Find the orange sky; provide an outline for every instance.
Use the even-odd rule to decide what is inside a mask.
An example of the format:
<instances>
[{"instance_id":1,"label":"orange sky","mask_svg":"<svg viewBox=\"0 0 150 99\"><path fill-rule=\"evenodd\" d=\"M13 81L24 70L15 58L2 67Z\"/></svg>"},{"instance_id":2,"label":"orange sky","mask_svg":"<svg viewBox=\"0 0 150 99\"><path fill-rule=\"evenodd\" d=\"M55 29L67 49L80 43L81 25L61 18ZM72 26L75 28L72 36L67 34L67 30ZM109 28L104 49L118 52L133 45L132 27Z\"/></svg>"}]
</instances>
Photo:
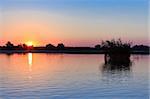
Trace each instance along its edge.
<instances>
[{"instance_id":1,"label":"orange sky","mask_svg":"<svg viewBox=\"0 0 150 99\"><path fill-rule=\"evenodd\" d=\"M44 0L43 5L34 1L32 2L27 1L21 2L15 0L11 5L11 1L3 3L3 6L0 6L1 13L0 16L0 45L4 45L8 40L16 44L29 42L33 42L34 45L45 45L48 43L56 44L62 42L69 46L93 46L103 40L115 38L120 38L126 41L131 41L135 43L144 44L148 44L149 40L148 39L148 24L147 19L146 6L144 6L147 2L142 2L126 1L127 5L121 2L111 3L107 0L107 3L102 3L94 1L89 0L90 4L88 5L84 4L80 4L78 0L74 5L70 6L65 2L68 2L64 0L64 3L57 3L51 1L47 4L48 1ZM52 4L52 6L44 7L46 6ZM32 5L31 7L28 5Z\"/></svg>"}]
</instances>

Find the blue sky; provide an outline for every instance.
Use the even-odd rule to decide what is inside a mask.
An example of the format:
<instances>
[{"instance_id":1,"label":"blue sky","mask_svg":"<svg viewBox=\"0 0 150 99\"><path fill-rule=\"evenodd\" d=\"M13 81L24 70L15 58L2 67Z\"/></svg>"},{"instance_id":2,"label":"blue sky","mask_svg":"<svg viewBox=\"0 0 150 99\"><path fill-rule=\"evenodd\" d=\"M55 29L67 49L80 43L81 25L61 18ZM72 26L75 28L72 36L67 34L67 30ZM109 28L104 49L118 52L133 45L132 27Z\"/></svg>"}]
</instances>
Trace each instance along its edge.
<instances>
[{"instance_id":1,"label":"blue sky","mask_svg":"<svg viewBox=\"0 0 150 99\"><path fill-rule=\"evenodd\" d=\"M96 43L103 39L118 38L120 37L125 40L130 40L137 43L147 43L148 39L148 0L0 0L1 4L0 6L2 13L2 17L3 21L1 23L5 24L4 30L0 33L1 37L5 36L5 39L12 39L12 41L16 38L8 36L10 32L5 29L13 30L11 32L16 32L14 27L10 25L19 25L23 24L23 21L29 21L32 26L24 28L16 33L21 39L22 37L21 32L27 34L24 32L28 31L28 35L38 32L32 29L36 29L36 25L32 23L41 24L41 26L47 25L46 31L42 30L42 28L39 30L43 38L36 38L36 40L49 39L55 38L56 39L60 39L67 44L71 44L71 38L74 45L87 44L91 45ZM47 37L46 35L51 35L51 37ZM53 24L56 26L52 28ZM31 37L32 41L34 39ZM30 20L30 16L32 17ZM90 44L89 40L91 41ZM60 31L57 30L60 29ZM58 28L56 29L53 28ZM45 42L46 43L49 41Z\"/></svg>"}]
</instances>

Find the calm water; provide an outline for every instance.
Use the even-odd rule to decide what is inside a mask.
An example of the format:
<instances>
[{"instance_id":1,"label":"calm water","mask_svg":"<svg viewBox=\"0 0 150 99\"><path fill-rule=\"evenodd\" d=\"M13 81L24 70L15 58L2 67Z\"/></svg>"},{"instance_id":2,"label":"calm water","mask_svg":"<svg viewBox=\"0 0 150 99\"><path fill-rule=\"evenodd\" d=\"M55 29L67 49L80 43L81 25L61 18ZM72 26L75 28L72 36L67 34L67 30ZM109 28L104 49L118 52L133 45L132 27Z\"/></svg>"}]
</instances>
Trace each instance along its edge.
<instances>
[{"instance_id":1,"label":"calm water","mask_svg":"<svg viewBox=\"0 0 150 99\"><path fill-rule=\"evenodd\" d=\"M148 99L149 90L148 86L149 82L148 75L149 75L148 70L148 66L149 56L145 55L135 55L131 57L132 62L132 66L127 69L121 68L123 69L115 69L105 68L104 64L103 55L83 55L77 54L79 55L63 54L33 54L14 54L12 55L0 54L0 99Z\"/></svg>"}]
</instances>

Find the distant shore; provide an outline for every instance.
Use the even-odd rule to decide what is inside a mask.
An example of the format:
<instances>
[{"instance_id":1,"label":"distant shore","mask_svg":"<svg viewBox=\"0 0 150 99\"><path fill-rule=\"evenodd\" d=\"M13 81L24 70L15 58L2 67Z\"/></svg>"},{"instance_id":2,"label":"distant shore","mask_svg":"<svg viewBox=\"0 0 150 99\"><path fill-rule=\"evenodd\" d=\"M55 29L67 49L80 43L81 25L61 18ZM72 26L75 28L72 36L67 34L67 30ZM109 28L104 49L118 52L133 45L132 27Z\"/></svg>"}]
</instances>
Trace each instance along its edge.
<instances>
[{"instance_id":1,"label":"distant shore","mask_svg":"<svg viewBox=\"0 0 150 99\"><path fill-rule=\"evenodd\" d=\"M117 39L119 40L111 40L103 41L102 44L98 44L93 47L78 47L66 46L62 43L60 43L56 46L55 46L52 44L48 44L45 46L35 46L31 45L31 46L24 44L15 45L9 41L4 45L6 46L0 46L0 53L12 54L15 53L58 53L75 54L103 54L107 53L108 54L109 52L113 54L116 53L123 53L124 55L129 53L130 54L150 54L150 47L146 45L137 45L131 46L131 44L129 43L124 43L120 40L122 39Z\"/></svg>"},{"instance_id":2,"label":"distant shore","mask_svg":"<svg viewBox=\"0 0 150 99\"><path fill-rule=\"evenodd\" d=\"M59 53L74 54L103 54L106 52L103 50L0 50L0 54L4 54L3 53L7 54L22 53ZM149 55L150 53L149 51L139 51L133 50L135 51L131 51L131 54L145 54Z\"/></svg>"}]
</instances>

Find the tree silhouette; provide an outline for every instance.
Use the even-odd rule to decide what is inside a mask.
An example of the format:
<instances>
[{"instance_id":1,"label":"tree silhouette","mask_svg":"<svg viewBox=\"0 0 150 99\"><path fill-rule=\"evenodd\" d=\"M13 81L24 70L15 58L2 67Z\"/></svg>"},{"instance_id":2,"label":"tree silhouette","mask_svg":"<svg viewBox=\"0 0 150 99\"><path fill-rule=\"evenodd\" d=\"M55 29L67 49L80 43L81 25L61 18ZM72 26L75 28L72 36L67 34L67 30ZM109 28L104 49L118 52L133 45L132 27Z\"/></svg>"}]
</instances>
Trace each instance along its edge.
<instances>
[{"instance_id":1,"label":"tree silhouette","mask_svg":"<svg viewBox=\"0 0 150 99\"><path fill-rule=\"evenodd\" d=\"M99 45L95 45L95 49L101 49L101 45L97 44Z\"/></svg>"},{"instance_id":2,"label":"tree silhouette","mask_svg":"<svg viewBox=\"0 0 150 99\"><path fill-rule=\"evenodd\" d=\"M59 43L57 46L58 49L64 49L65 47L63 43Z\"/></svg>"},{"instance_id":3,"label":"tree silhouette","mask_svg":"<svg viewBox=\"0 0 150 99\"><path fill-rule=\"evenodd\" d=\"M14 48L14 46L9 40L6 44L6 47L10 49Z\"/></svg>"},{"instance_id":4,"label":"tree silhouette","mask_svg":"<svg viewBox=\"0 0 150 99\"><path fill-rule=\"evenodd\" d=\"M108 40L104 42L103 40L102 42L102 46L105 51L105 60L106 64L107 62L115 64L118 63L116 64L121 63L128 63L130 60L130 56L131 44L129 43L124 43L120 40L122 39L114 40L114 39L110 41L108 41Z\"/></svg>"},{"instance_id":5,"label":"tree silhouette","mask_svg":"<svg viewBox=\"0 0 150 99\"><path fill-rule=\"evenodd\" d=\"M22 48L24 49L28 49L28 46L26 44L22 44Z\"/></svg>"},{"instance_id":6,"label":"tree silhouette","mask_svg":"<svg viewBox=\"0 0 150 99\"><path fill-rule=\"evenodd\" d=\"M145 45L136 45L132 47L132 51L133 50L145 51L149 51L150 49L150 47Z\"/></svg>"},{"instance_id":7,"label":"tree silhouette","mask_svg":"<svg viewBox=\"0 0 150 99\"><path fill-rule=\"evenodd\" d=\"M54 49L55 47L55 46L51 44L47 44L46 47L48 49Z\"/></svg>"}]
</instances>

